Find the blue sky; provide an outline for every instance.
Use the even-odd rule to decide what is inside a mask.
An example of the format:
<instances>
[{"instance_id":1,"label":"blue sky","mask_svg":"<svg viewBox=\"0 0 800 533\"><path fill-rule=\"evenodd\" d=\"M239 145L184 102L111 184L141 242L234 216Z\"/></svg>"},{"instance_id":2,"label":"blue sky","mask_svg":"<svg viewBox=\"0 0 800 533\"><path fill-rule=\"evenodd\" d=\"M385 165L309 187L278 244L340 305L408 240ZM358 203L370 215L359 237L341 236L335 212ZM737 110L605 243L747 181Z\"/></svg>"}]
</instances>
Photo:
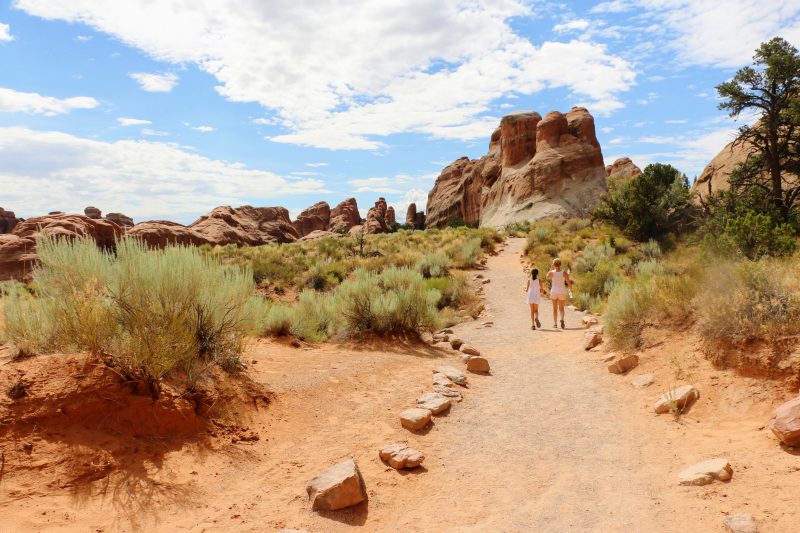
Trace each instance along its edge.
<instances>
[{"instance_id":1,"label":"blue sky","mask_svg":"<svg viewBox=\"0 0 800 533\"><path fill-rule=\"evenodd\" d=\"M254 0L17 0L0 4L0 206L28 217L54 210L77 212L90 205L142 219L165 218L187 223L218 205L283 205L294 214L322 198L333 204L355 195L363 213L381 195L402 214L411 200L423 205L438 171L460 156L479 157L486 153L490 134L505 113L523 109L567 111L572 105L584 105L593 113L606 162L628 155L640 166L656 161L672 163L692 177L729 141L737 125L718 110L714 87L748 62L758 44L778 34L800 46L800 1L624 0L562 3L518 0L426 0L353 2L297 1L291 3Z\"/></svg>"}]
</instances>

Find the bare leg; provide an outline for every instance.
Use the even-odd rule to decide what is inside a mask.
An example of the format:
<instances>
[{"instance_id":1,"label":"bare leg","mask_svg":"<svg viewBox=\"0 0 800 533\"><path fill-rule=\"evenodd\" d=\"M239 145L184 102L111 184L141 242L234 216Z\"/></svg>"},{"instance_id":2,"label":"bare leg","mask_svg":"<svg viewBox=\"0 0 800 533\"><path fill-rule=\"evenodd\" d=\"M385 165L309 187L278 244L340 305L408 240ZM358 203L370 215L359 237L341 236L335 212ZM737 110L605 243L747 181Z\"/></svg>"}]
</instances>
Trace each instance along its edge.
<instances>
[{"instance_id":1,"label":"bare leg","mask_svg":"<svg viewBox=\"0 0 800 533\"><path fill-rule=\"evenodd\" d=\"M565 318L565 300L560 300L558 301L560 312L562 322Z\"/></svg>"},{"instance_id":2,"label":"bare leg","mask_svg":"<svg viewBox=\"0 0 800 533\"><path fill-rule=\"evenodd\" d=\"M558 299L551 296L552 306L553 304L553 310L554 324L557 324L558 318L558 309L559 301Z\"/></svg>"},{"instance_id":3,"label":"bare leg","mask_svg":"<svg viewBox=\"0 0 800 533\"><path fill-rule=\"evenodd\" d=\"M536 308L536 304L530 304L531 321L532 325L535 325Z\"/></svg>"}]
</instances>

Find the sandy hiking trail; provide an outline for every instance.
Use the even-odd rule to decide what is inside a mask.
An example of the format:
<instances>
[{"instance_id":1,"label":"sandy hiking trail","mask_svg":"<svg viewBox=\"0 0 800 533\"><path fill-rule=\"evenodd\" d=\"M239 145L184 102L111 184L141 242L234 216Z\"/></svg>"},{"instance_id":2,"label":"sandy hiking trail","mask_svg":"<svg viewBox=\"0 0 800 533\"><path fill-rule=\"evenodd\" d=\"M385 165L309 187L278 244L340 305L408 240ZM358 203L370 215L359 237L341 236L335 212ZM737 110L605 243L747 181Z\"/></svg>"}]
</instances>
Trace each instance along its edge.
<instances>
[{"instance_id":1,"label":"sandy hiking trail","mask_svg":"<svg viewBox=\"0 0 800 533\"><path fill-rule=\"evenodd\" d=\"M463 400L419 434L401 428L397 414L431 387L431 370L440 363L463 368L454 350L404 342L343 345L334 343L297 349L280 342L258 340L248 352L252 377L276 393L275 401L245 420L260 436L260 441L209 446L194 442L155 458L141 458L134 466L88 485L63 491L9 491L8 484L0 483L0 531L275 531L284 528L311 531L470 531L617 532L720 531L725 513L748 512L759 515L761 531L788 531L798 521L791 495L799 492L794 456L773 444L763 427L779 394L769 395L753 380L748 395L720 392L686 415L683 421L652 414L652 402L669 382L667 356L643 358L642 368L657 375L657 384L643 391L633 390L626 377L610 375L598 361L602 352L584 352L581 314L567 313L567 330L552 330L550 301L543 300L543 329L531 331L523 290L525 279L519 257L525 240L513 238L499 255L490 258L484 276L492 281L485 286L486 311L480 319L455 326L455 335L482 351L492 364L492 375L471 375ZM357 460L367 485L369 502L335 513L312 513L304 490L307 480L347 456ZM676 473L693 462L728 453L735 470L733 482L702 487L677 487ZM399 473L379 461L377 448L393 442L407 442L427 455L422 468ZM712 379L704 361L691 360L687 365L695 370L701 383ZM742 379L716 372L725 389ZM730 407L720 415L712 410L721 401ZM480 327L485 319L495 322L492 327Z\"/></svg>"}]
</instances>

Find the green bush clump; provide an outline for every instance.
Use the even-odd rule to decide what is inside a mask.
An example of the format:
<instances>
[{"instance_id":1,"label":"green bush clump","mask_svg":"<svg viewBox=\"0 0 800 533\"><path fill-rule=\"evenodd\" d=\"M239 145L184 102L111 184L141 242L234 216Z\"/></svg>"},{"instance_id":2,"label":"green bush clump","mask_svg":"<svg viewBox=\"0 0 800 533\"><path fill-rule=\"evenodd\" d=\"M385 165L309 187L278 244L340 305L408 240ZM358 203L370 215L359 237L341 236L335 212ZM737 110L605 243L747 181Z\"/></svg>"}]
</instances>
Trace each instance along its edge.
<instances>
[{"instance_id":1,"label":"green bush clump","mask_svg":"<svg viewBox=\"0 0 800 533\"><path fill-rule=\"evenodd\" d=\"M718 237L708 233L706 242L718 251L726 255L736 254L751 259L773 256L773 257L790 255L795 252L797 248L796 231L790 224L777 224L770 215L749 211L745 213L731 216L726 220L723 232Z\"/></svg>"},{"instance_id":2,"label":"green bush clump","mask_svg":"<svg viewBox=\"0 0 800 533\"><path fill-rule=\"evenodd\" d=\"M40 264L34 275L34 294L15 294L6 301L6 326L9 339L23 352L48 352L58 350L85 350L96 356L108 355L125 374L150 382L157 394L160 379L179 367L192 383L211 363L228 368L236 367L246 335L255 329L252 274L249 270L224 266L195 248L173 247L151 252L142 242L131 239L119 240L115 254L99 249L91 238L71 240L43 236L36 245Z\"/></svg>"},{"instance_id":3,"label":"green bush clump","mask_svg":"<svg viewBox=\"0 0 800 533\"><path fill-rule=\"evenodd\" d=\"M448 266L451 264L451 260L444 253L432 253L422 257L415 263L415 270L419 272L426 279L439 277L446 275Z\"/></svg>"}]
</instances>

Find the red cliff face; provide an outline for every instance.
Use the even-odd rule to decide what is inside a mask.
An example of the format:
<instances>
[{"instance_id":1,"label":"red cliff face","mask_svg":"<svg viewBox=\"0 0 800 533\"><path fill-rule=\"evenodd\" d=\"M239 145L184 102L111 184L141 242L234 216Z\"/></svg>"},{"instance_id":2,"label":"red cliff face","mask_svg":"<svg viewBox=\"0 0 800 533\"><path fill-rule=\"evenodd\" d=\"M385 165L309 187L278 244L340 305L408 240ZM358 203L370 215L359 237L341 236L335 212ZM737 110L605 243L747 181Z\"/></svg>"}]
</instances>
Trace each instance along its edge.
<instances>
[{"instance_id":1,"label":"red cliff face","mask_svg":"<svg viewBox=\"0 0 800 533\"><path fill-rule=\"evenodd\" d=\"M13 230L20 221L12 211L7 211L0 207L0 234L4 234L9 233Z\"/></svg>"},{"instance_id":2,"label":"red cliff face","mask_svg":"<svg viewBox=\"0 0 800 533\"><path fill-rule=\"evenodd\" d=\"M292 242L300 238L297 231L290 220L288 210L282 207L261 207L243 206L236 208L228 206L216 208L189 226L194 231L209 240L212 244L219 245L234 244L239 245L258 245L270 243L279 243Z\"/></svg>"},{"instance_id":3,"label":"red cliff face","mask_svg":"<svg viewBox=\"0 0 800 533\"><path fill-rule=\"evenodd\" d=\"M502 118L500 127L492 134L488 155L476 160L461 158L444 169L429 194L428 201L427 224L431 226L443 226L454 220L490 226L502 226L511 222L587 212L595 206L605 186L605 171L600 147L595 134L594 119L586 109L575 107L565 114L555 111L549 113L543 118L536 112L519 112Z\"/></svg>"},{"instance_id":4,"label":"red cliff face","mask_svg":"<svg viewBox=\"0 0 800 533\"><path fill-rule=\"evenodd\" d=\"M327 231L330 225L331 211L329 204L324 200L313 205L301 212L297 219L292 223L301 238L315 231Z\"/></svg>"},{"instance_id":5,"label":"red cliff face","mask_svg":"<svg viewBox=\"0 0 800 533\"><path fill-rule=\"evenodd\" d=\"M628 179L636 176L642 173L641 169L633 163L631 159L626 157L616 159L611 165L606 165L606 173L607 179Z\"/></svg>"},{"instance_id":6,"label":"red cliff face","mask_svg":"<svg viewBox=\"0 0 800 533\"><path fill-rule=\"evenodd\" d=\"M356 200L355 198L350 198L338 204L332 211L331 209L329 226L328 230L334 232L345 232L361 223L361 219Z\"/></svg>"}]
</instances>

